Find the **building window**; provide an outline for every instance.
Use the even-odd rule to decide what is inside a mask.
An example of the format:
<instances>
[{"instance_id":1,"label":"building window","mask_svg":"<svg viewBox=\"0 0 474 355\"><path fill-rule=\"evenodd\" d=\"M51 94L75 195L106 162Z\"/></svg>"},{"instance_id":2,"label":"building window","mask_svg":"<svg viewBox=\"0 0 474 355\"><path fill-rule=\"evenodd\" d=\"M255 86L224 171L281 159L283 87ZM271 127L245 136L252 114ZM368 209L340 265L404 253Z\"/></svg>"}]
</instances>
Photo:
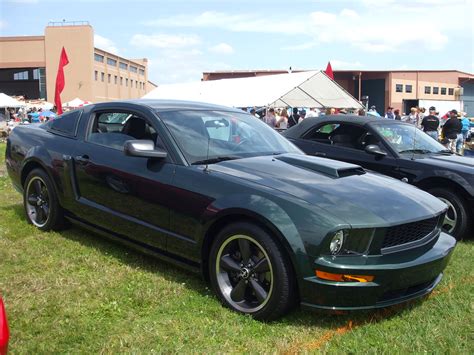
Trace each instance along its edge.
<instances>
[{"instance_id":1,"label":"building window","mask_svg":"<svg viewBox=\"0 0 474 355\"><path fill-rule=\"evenodd\" d=\"M117 60L111 58L107 58L107 63L108 65L116 67L117 63Z\"/></svg>"},{"instance_id":2,"label":"building window","mask_svg":"<svg viewBox=\"0 0 474 355\"><path fill-rule=\"evenodd\" d=\"M120 69L128 70L126 69L128 69L128 65L126 63L120 62L119 65Z\"/></svg>"},{"instance_id":3,"label":"building window","mask_svg":"<svg viewBox=\"0 0 474 355\"><path fill-rule=\"evenodd\" d=\"M137 73L138 69L138 68L134 66L130 66L130 71L134 73Z\"/></svg>"},{"instance_id":4,"label":"building window","mask_svg":"<svg viewBox=\"0 0 474 355\"><path fill-rule=\"evenodd\" d=\"M145 70L143 69L139 69L139 74L144 76L145 74Z\"/></svg>"},{"instance_id":5,"label":"building window","mask_svg":"<svg viewBox=\"0 0 474 355\"><path fill-rule=\"evenodd\" d=\"M412 93L412 85L405 85L405 92L408 93Z\"/></svg>"},{"instance_id":6,"label":"building window","mask_svg":"<svg viewBox=\"0 0 474 355\"><path fill-rule=\"evenodd\" d=\"M38 69L34 69L33 72L33 79L35 80L39 80L40 74L40 70Z\"/></svg>"},{"instance_id":7,"label":"building window","mask_svg":"<svg viewBox=\"0 0 474 355\"><path fill-rule=\"evenodd\" d=\"M396 92L401 92L399 93L403 92L403 85L401 84L396 84Z\"/></svg>"},{"instance_id":8,"label":"building window","mask_svg":"<svg viewBox=\"0 0 474 355\"><path fill-rule=\"evenodd\" d=\"M133 88L133 79L131 79L130 82L130 87Z\"/></svg>"},{"instance_id":9,"label":"building window","mask_svg":"<svg viewBox=\"0 0 474 355\"><path fill-rule=\"evenodd\" d=\"M125 81L125 86L128 87L128 78L126 78Z\"/></svg>"},{"instance_id":10,"label":"building window","mask_svg":"<svg viewBox=\"0 0 474 355\"><path fill-rule=\"evenodd\" d=\"M94 73L95 81L99 80L98 79L98 73L97 69Z\"/></svg>"},{"instance_id":11,"label":"building window","mask_svg":"<svg viewBox=\"0 0 474 355\"><path fill-rule=\"evenodd\" d=\"M114 77L114 83L116 86L118 82L118 78L116 74Z\"/></svg>"},{"instance_id":12,"label":"building window","mask_svg":"<svg viewBox=\"0 0 474 355\"><path fill-rule=\"evenodd\" d=\"M448 94L452 96L453 94L454 96L454 88L449 88L448 90Z\"/></svg>"},{"instance_id":13,"label":"building window","mask_svg":"<svg viewBox=\"0 0 474 355\"><path fill-rule=\"evenodd\" d=\"M433 87L433 94L438 95L439 93L439 87Z\"/></svg>"},{"instance_id":14,"label":"building window","mask_svg":"<svg viewBox=\"0 0 474 355\"><path fill-rule=\"evenodd\" d=\"M135 81L135 87L138 88L138 81Z\"/></svg>"},{"instance_id":15,"label":"building window","mask_svg":"<svg viewBox=\"0 0 474 355\"><path fill-rule=\"evenodd\" d=\"M29 76L28 75L28 71L24 71L22 72L14 73L14 80L28 80Z\"/></svg>"},{"instance_id":16,"label":"building window","mask_svg":"<svg viewBox=\"0 0 474 355\"><path fill-rule=\"evenodd\" d=\"M110 85L111 81L111 74L108 74L108 82Z\"/></svg>"},{"instance_id":17,"label":"building window","mask_svg":"<svg viewBox=\"0 0 474 355\"><path fill-rule=\"evenodd\" d=\"M120 77L120 85L123 85L123 77Z\"/></svg>"},{"instance_id":18,"label":"building window","mask_svg":"<svg viewBox=\"0 0 474 355\"><path fill-rule=\"evenodd\" d=\"M441 90L441 95L446 95L447 91L448 90L444 87L442 87Z\"/></svg>"},{"instance_id":19,"label":"building window","mask_svg":"<svg viewBox=\"0 0 474 355\"><path fill-rule=\"evenodd\" d=\"M425 86L424 92L426 93L424 94L431 94L431 87L429 86Z\"/></svg>"},{"instance_id":20,"label":"building window","mask_svg":"<svg viewBox=\"0 0 474 355\"><path fill-rule=\"evenodd\" d=\"M104 82L105 74L104 72L101 72L101 81Z\"/></svg>"},{"instance_id":21,"label":"building window","mask_svg":"<svg viewBox=\"0 0 474 355\"><path fill-rule=\"evenodd\" d=\"M104 56L96 53L94 55L94 59L95 61L103 63L104 61Z\"/></svg>"}]
</instances>

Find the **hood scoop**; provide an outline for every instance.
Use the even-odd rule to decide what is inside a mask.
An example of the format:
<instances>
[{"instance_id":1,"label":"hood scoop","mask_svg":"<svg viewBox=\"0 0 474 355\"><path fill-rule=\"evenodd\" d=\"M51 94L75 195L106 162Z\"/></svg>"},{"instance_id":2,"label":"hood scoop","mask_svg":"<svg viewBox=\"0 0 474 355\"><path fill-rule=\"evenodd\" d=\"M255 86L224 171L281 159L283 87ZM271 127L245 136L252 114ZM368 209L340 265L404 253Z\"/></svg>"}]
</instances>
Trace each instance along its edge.
<instances>
[{"instance_id":1,"label":"hood scoop","mask_svg":"<svg viewBox=\"0 0 474 355\"><path fill-rule=\"evenodd\" d=\"M281 155L274 158L278 160L297 167L321 173L334 178L341 178L356 175L362 175L366 173L362 167L352 164L324 158L313 157L301 155Z\"/></svg>"}]
</instances>

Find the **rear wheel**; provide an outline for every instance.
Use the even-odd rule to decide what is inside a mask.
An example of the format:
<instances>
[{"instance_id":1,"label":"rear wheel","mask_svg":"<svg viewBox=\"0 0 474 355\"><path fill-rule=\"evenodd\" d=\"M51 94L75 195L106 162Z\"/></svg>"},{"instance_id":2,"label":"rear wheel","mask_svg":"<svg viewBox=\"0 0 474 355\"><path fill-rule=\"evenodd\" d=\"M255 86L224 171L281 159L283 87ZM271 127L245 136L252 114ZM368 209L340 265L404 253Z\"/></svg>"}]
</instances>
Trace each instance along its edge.
<instances>
[{"instance_id":1,"label":"rear wheel","mask_svg":"<svg viewBox=\"0 0 474 355\"><path fill-rule=\"evenodd\" d=\"M443 188L432 188L428 192L437 197L446 204L448 208L443 224L443 230L452 235L457 239L460 240L468 236L470 226L468 205L463 198L451 190Z\"/></svg>"},{"instance_id":2,"label":"rear wheel","mask_svg":"<svg viewBox=\"0 0 474 355\"><path fill-rule=\"evenodd\" d=\"M23 193L24 206L28 222L34 225L41 230L46 231L53 229L58 229L64 225L63 212L59 204L54 187L49 177L43 169L33 169L28 175L25 182Z\"/></svg>"},{"instance_id":3,"label":"rear wheel","mask_svg":"<svg viewBox=\"0 0 474 355\"><path fill-rule=\"evenodd\" d=\"M263 230L257 226L250 223L243 222L230 225L222 230L213 243L210 254L209 270L211 283L214 290L223 304L238 312L248 314L259 320L270 320L278 318L288 310L294 297L293 276L288 259L277 243Z\"/></svg>"}]
</instances>

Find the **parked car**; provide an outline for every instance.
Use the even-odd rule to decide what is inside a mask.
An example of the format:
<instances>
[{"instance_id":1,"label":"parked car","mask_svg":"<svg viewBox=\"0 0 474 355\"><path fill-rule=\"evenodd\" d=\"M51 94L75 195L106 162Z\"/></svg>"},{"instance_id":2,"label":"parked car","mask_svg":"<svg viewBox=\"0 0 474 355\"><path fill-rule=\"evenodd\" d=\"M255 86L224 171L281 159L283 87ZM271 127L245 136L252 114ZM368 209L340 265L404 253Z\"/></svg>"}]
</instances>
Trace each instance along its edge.
<instances>
[{"instance_id":1,"label":"parked car","mask_svg":"<svg viewBox=\"0 0 474 355\"><path fill-rule=\"evenodd\" d=\"M3 301L1 297L0 298L0 355L6 355L8 350L9 336L9 330L7 320L6 313Z\"/></svg>"},{"instance_id":2,"label":"parked car","mask_svg":"<svg viewBox=\"0 0 474 355\"><path fill-rule=\"evenodd\" d=\"M286 131L283 135L309 155L324 157L361 165L363 167L414 185L432 194L447 204L448 209L442 228L459 239L472 235L472 222L474 218L474 159L453 154L442 145L412 125L398 121L359 116L334 115L325 117L306 119L300 124Z\"/></svg>"},{"instance_id":3,"label":"parked car","mask_svg":"<svg viewBox=\"0 0 474 355\"><path fill-rule=\"evenodd\" d=\"M27 220L43 231L61 228L67 220L203 274L223 304L236 311L249 314L258 319L274 319L286 313L295 302L311 308L336 309L361 309L382 307L400 303L429 293L439 282L456 243L455 239L440 230L447 205L430 195L407 184L366 172L357 165L306 156L291 143L261 121L239 110L198 103L167 101L139 100L95 104L65 114L50 122L40 125L21 126L15 129L7 141L6 160L8 172L15 187L22 192Z\"/></svg>"}]
</instances>

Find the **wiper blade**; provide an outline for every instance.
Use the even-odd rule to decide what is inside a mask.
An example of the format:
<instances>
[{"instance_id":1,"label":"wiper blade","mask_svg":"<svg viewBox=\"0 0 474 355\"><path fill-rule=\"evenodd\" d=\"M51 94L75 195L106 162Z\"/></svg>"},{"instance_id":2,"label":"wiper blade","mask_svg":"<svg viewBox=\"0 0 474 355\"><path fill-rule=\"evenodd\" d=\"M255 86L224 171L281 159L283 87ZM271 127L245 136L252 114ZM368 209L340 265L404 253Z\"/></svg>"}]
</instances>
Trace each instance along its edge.
<instances>
[{"instance_id":1,"label":"wiper blade","mask_svg":"<svg viewBox=\"0 0 474 355\"><path fill-rule=\"evenodd\" d=\"M445 154L452 155L453 153L452 151L448 149L443 149L445 150L441 150L436 153L439 154Z\"/></svg>"},{"instance_id":2,"label":"wiper blade","mask_svg":"<svg viewBox=\"0 0 474 355\"><path fill-rule=\"evenodd\" d=\"M407 150L404 150L399 152L400 154L403 153L410 153L421 154L432 153L432 151L424 149L411 149Z\"/></svg>"},{"instance_id":3,"label":"wiper blade","mask_svg":"<svg viewBox=\"0 0 474 355\"><path fill-rule=\"evenodd\" d=\"M196 165L211 164L218 163L223 161L239 159L241 158L237 156L217 156L219 157L214 157L207 159L197 161L192 163L192 165Z\"/></svg>"}]
</instances>

